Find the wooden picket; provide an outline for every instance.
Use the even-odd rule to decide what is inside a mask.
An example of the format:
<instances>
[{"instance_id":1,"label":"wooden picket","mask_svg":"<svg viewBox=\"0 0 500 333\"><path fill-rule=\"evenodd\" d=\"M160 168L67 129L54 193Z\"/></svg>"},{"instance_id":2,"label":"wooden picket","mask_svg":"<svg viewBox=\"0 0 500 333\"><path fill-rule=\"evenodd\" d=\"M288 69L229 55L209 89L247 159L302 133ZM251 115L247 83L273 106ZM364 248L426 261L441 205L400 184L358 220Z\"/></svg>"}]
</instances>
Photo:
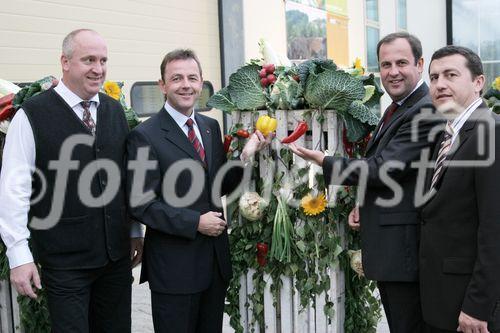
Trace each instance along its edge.
<instances>
[{"instance_id":1,"label":"wooden picket","mask_svg":"<svg viewBox=\"0 0 500 333\"><path fill-rule=\"evenodd\" d=\"M19 306L17 302L17 297L18 295L15 289L12 288L8 280L2 280L0 283L0 328L2 333L11 333L24 332L20 325Z\"/></svg>"},{"instance_id":2,"label":"wooden picket","mask_svg":"<svg viewBox=\"0 0 500 333\"><path fill-rule=\"evenodd\" d=\"M309 303L304 309L300 304L300 294L294 286L295 281L292 277L282 276L281 281L282 286L280 290L278 312L273 303L273 298L270 288L272 281L270 276L265 273L263 278L266 285L264 292L264 310L265 332L276 333L343 333L345 296L344 285L344 274L340 269L337 263L332 263L327 272L330 276L331 284L327 293L330 299L334 304L334 316L331 320L324 314L325 292L315 298L316 307ZM325 120L322 124L318 121L315 113L307 123L312 132L312 137L303 136L297 141L298 145L313 149L327 150L330 155L341 151L341 133L335 112L329 111L325 114ZM247 274L240 277L240 302L241 324L245 332L260 332L258 325L252 325L252 306L249 297L253 291L253 278L254 270L250 270ZM278 121L276 136L280 138L286 137L295 127L298 121L303 120L304 110L291 111L277 110L275 116ZM278 161L277 167L270 162L269 152L262 152L259 162L260 174L269 176L276 167L278 172L286 172L288 167ZM232 123L242 123L245 128L253 126L259 115L266 114L266 110L257 112L233 112L232 117ZM272 149L276 151L277 156L281 157L281 145L278 140L274 140ZM305 166L307 162L295 156L294 164L300 167ZM339 224L338 229L343 247L345 241L344 230ZM329 186L329 192L332 196L336 191L336 186ZM318 172L320 168L315 166L314 171ZM302 221L295 221L296 224Z\"/></svg>"}]
</instances>

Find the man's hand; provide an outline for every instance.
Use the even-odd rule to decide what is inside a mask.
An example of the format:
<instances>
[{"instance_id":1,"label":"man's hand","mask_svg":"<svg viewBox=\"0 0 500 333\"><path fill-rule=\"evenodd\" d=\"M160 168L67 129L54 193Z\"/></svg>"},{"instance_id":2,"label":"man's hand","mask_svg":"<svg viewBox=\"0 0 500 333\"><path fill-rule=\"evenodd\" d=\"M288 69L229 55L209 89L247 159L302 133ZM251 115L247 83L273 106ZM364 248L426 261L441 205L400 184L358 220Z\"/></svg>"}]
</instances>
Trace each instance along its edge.
<instances>
[{"instance_id":1,"label":"man's hand","mask_svg":"<svg viewBox=\"0 0 500 333\"><path fill-rule=\"evenodd\" d=\"M274 135L272 133L265 137L263 135L260 131L256 130L251 136L248 141L245 145L243 149L240 157L242 161L247 161L257 152L269 145Z\"/></svg>"},{"instance_id":2,"label":"man's hand","mask_svg":"<svg viewBox=\"0 0 500 333\"><path fill-rule=\"evenodd\" d=\"M130 255L132 264L132 268L136 267L142 260L144 242L144 238L142 237L138 237L136 238L131 238L131 251Z\"/></svg>"},{"instance_id":3,"label":"man's hand","mask_svg":"<svg viewBox=\"0 0 500 333\"><path fill-rule=\"evenodd\" d=\"M461 311L459 317L458 322L459 320L459 327L457 328L457 332L472 333L489 333L487 326L488 326L487 322L479 320L468 315Z\"/></svg>"},{"instance_id":4,"label":"man's hand","mask_svg":"<svg viewBox=\"0 0 500 333\"><path fill-rule=\"evenodd\" d=\"M37 299L36 291L33 286L38 289L41 289L41 284L40 279L36 265L32 262L11 269L10 276L11 283L15 288L20 295L28 296L33 299Z\"/></svg>"},{"instance_id":5,"label":"man's hand","mask_svg":"<svg viewBox=\"0 0 500 333\"><path fill-rule=\"evenodd\" d=\"M348 222L349 226L352 230L359 231L360 227L359 212L359 207L357 206L355 206L351 211L349 214L348 218Z\"/></svg>"},{"instance_id":6,"label":"man's hand","mask_svg":"<svg viewBox=\"0 0 500 333\"><path fill-rule=\"evenodd\" d=\"M203 234L208 236L212 236L214 237L218 236L223 232L227 225L225 221L221 219L222 213L210 211L200 216L199 224L198 227L198 231Z\"/></svg>"},{"instance_id":7,"label":"man's hand","mask_svg":"<svg viewBox=\"0 0 500 333\"><path fill-rule=\"evenodd\" d=\"M320 166L322 166L325 155L323 152L315 150L311 150L303 147L298 146L294 143L291 143L287 145L293 153L307 161L311 161Z\"/></svg>"}]
</instances>

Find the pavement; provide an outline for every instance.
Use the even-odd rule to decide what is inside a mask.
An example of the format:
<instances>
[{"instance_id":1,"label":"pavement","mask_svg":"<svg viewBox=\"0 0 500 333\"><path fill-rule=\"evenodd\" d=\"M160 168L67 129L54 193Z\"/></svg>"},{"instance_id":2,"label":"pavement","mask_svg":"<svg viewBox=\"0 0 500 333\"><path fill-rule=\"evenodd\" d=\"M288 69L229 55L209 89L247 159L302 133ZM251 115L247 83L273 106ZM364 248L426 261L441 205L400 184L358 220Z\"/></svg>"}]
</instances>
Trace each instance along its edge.
<instances>
[{"instance_id":1,"label":"pavement","mask_svg":"<svg viewBox=\"0 0 500 333\"><path fill-rule=\"evenodd\" d=\"M140 267L136 267L133 271L134 278L134 282L132 290L132 333L152 333L154 332L152 320L150 292L149 287L147 283L142 284L138 284L139 279ZM389 333L389 330L386 319L384 314L377 328L377 333ZM223 333L233 333L234 331L229 324L229 317L225 314L224 316Z\"/></svg>"}]
</instances>

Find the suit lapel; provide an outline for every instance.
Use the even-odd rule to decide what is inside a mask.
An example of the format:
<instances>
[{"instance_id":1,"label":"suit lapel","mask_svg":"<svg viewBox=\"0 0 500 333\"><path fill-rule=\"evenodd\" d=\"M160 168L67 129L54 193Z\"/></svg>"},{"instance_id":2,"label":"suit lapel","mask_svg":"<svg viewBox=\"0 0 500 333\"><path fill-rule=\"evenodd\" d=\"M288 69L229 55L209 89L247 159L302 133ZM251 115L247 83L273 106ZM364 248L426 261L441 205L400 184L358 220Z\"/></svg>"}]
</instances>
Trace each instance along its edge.
<instances>
[{"instance_id":1,"label":"suit lapel","mask_svg":"<svg viewBox=\"0 0 500 333\"><path fill-rule=\"evenodd\" d=\"M428 93L428 86L424 83L407 98L403 104L399 106L391 118L388 123L383 126L380 133L378 133L382 124L381 125L382 118L373 133L372 137L367 146L366 153L368 153L375 145L375 143L379 142L391 125L398 121L398 119L402 117L404 113L407 109L411 109L414 105L416 103Z\"/></svg>"},{"instance_id":2,"label":"suit lapel","mask_svg":"<svg viewBox=\"0 0 500 333\"><path fill-rule=\"evenodd\" d=\"M447 157L442 170L436 182L438 188L448 169L447 161L451 161L463 145L470 137L474 133L474 129L477 123L477 119L483 115L480 109L488 107L483 103L477 109L473 111L469 118L463 125L459 132L458 137L453 143L450 149L450 153ZM439 151L444 133L443 133L434 150L433 161L437 160L438 151ZM428 179L427 188L429 188L432 182ZM432 170L430 177L432 179L433 172Z\"/></svg>"},{"instance_id":3,"label":"suit lapel","mask_svg":"<svg viewBox=\"0 0 500 333\"><path fill-rule=\"evenodd\" d=\"M195 114L195 118L202 137L204 150L205 150L205 157L208 168L210 169L212 165L212 138L213 134L212 132L206 123L204 119L197 114Z\"/></svg>"},{"instance_id":4,"label":"suit lapel","mask_svg":"<svg viewBox=\"0 0 500 333\"><path fill-rule=\"evenodd\" d=\"M165 132L165 139L167 140L182 150L192 158L200 160L200 158L198 154L195 150L193 146L189 141L186 135L164 108L162 108L159 113L161 123L161 127Z\"/></svg>"}]
</instances>

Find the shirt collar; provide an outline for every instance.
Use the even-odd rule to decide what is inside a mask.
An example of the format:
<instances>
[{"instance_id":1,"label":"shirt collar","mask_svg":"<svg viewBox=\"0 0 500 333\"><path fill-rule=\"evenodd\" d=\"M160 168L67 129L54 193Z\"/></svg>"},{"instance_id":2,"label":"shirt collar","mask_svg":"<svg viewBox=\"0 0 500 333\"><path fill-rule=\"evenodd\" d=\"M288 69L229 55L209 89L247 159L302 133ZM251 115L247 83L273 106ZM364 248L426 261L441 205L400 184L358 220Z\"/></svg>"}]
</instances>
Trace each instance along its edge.
<instances>
[{"instance_id":1,"label":"shirt collar","mask_svg":"<svg viewBox=\"0 0 500 333\"><path fill-rule=\"evenodd\" d=\"M406 96L402 99L398 101L395 102L400 106L418 89L423 83L424 82L423 79L420 79L412 91Z\"/></svg>"},{"instance_id":2,"label":"shirt collar","mask_svg":"<svg viewBox=\"0 0 500 333\"><path fill-rule=\"evenodd\" d=\"M67 87L64 83L62 79L60 79L58 84L54 89L63 99L72 109L83 101L83 99L77 95ZM98 94L96 94L89 100L96 103L96 108L98 107L100 103Z\"/></svg>"},{"instance_id":3,"label":"shirt collar","mask_svg":"<svg viewBox=\"0 0 500 333\"><path fill-rule=\"evenodd\" d=\"M166 101L164 107L165 109L178 125L181 128L186 125L186 122L190 117L196 125L197 126L195 117L195 113L193 109L193 111L189 117L183 114L175 109Z\"/></svg>"},{"instance_id":4,"label":"shirt collar","mask_svg":"<svg viewBox=\"0 0 500 333\"><path fill-rule=\"evenodd\" d=\"M461 128L469 118L474 111L480 106L482 102L482 98L480 97L473 102L461 113L452 121L451 126L453 129L454 137L459 132Z\"/></svg>"}]
</instances>

